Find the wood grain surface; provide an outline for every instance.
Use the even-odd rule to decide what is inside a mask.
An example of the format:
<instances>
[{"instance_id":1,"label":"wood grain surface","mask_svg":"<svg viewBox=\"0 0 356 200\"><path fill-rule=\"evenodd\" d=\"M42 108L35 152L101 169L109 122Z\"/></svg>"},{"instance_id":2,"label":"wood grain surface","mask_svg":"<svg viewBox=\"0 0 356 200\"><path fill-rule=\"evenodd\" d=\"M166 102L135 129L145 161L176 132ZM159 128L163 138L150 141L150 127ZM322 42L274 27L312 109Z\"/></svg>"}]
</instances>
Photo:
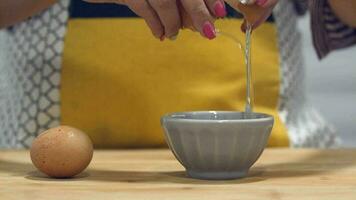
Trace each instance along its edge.
<instances>
[{"instance_id":1,"label":"wood grain surface","mask_svg":"<svg viewBox=\"0 0 356 200\"><path fill-rule=\"evenodd\" d=\"M247 178L229 181L207 181L191 179L185 176L184 170L168 150L140 150L96 151L92 162L87 170L74 179L51 179L36 171L31 163L28 151L0 151L0 200L22 200L26 199L61 200L81 199L90 200L116 199L125 200L153 200L164 199L175 200L179 199L190 200L229 200L282 199L291 200L310 199L315 200L356 199L356 150L319 150L267 149L259 160L252 168Z\"/></svg>"}]
</instances>

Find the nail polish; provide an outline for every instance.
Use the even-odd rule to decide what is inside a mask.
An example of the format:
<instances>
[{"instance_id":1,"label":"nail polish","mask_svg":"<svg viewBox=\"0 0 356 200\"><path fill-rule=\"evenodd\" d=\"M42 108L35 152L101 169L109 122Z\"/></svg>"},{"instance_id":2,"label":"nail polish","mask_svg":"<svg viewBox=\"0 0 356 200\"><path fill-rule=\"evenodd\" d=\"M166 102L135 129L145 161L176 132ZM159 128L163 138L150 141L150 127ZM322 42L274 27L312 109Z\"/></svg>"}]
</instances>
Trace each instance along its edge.
<instances>
[{"instance_id":1,"label":"nail polish","mask_svg":"<svg viewBox=\"0 0 356 200\"><path fill-rule=\"evenodd\" d=\"M216 36L216 33L215 28L213 24L210 22L208 21L204 23L203 28L203 32L205 36L206 37L211 40L212 38L213 40Z\"/></svg>"},{"instance_id":2,"label":"nail polish","mask_svg":"<svg viewBox=\"0 0 356 200\"><path fill-rule=\"evenodd\" d=\"M215 13L216 16L221 18L225 17L227 13L225 7L224 3L223 2L219 0L219 1L216 2L214 7Z\"/></svg>"}]
</instances>

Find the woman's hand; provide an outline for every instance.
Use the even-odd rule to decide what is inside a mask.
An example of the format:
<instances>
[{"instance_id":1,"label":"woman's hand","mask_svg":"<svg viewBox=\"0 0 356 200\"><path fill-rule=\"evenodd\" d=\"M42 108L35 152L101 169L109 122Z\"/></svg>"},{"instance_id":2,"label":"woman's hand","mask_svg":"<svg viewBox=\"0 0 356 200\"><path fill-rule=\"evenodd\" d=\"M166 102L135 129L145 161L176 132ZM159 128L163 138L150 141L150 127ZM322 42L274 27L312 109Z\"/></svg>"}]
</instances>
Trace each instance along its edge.
<instances>
[{"instance_id":1,"label":"woman's hand","mask_svg":"<svg viewBox=\"0 0 356 200\"><path fill-rule=\"evenodd\" d=\"M267 19L271 14L274 7L278 2L278 0L249 0L247 5L245 5L241 3L237 0L224 0L234 8L243 14L245 18L245 20L241 27L241 28L244 32L246 29L247 23L251 24L253 29L257 28L257 27L267 20Z\"/></svg>"},{"instance_id":2,"label":"woman's hand","mask_svg":"<svg viewBox=\"0 0 356 200\"><path fill-rule=\"evenodd\" d=\"M356 28L356 0L342 0L344 1L336 0L328 0L329 4L331 7L334 13L338 16L341 21L351 27Z\"/></svg>"},{"instance_id":3,"label":"woman's hand","mask_svg":"<svg viewBox=\"0 0 356 200\"><path fill-rule=\"evenodd\" d=\"M11 0L1 0L0 3L0 29L5 27L10 26L22 21L31 16L42 11L47 8L54 4L57 0L15 0L17 1Z\"/></svg>"},{"instance_id":4,"label":"woman's hand","mask_svg":"<svg viewBox=\"0 0 356 200\"><path fill-rule=\"evenodd\" d=\"M161 39L168 38L174 40L183 26L190 26L190 24L205 37L209 39L212 39L216 37L214 23L214 19L218 17L224 17L226 13L224 2L223 0L86 0L87 2L98 3L114 3L126 5L138 15L142 17L150 28L154 36Z\"/></svg>"}]
</instances>

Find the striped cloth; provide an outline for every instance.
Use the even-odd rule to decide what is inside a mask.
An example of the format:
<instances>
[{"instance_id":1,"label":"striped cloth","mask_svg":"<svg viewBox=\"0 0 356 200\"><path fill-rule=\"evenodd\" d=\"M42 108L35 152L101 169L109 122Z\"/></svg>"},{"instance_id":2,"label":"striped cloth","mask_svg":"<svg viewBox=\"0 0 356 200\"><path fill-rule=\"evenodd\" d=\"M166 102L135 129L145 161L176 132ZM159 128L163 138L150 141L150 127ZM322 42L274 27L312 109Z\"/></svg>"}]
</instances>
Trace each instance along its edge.
<instances>
[{"instance_id":1,"label":"striped cloth","mask_svg":"<svg viewBox=\"0 0 356 200\"><path fill-rule=\"evenodd\" d=\"M356 28L352 28L340 21L332 10L327 0L313 0L309 1L309 5L311 13L311 21L313 41L318 57L321 59L328 55L331 51L339 49L348 47L352 45L356 44Z\"/></svg>"}]
</instances>

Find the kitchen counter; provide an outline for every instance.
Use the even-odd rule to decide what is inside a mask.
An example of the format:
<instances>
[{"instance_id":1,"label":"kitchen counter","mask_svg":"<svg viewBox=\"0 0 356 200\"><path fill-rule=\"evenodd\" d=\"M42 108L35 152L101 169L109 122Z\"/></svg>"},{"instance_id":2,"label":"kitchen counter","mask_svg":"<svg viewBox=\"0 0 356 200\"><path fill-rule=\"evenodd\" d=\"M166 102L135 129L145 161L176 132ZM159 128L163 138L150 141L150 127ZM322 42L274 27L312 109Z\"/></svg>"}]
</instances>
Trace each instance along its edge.
<instances>
[{"instance_id":1,"label":"kitchen counter","mask_svg":"<svg viewBox=\"0 0 356 200\"><path fill-rule=\"evenodd\" d=\"M95 151L93 159L88 169L73 179L51 179L38 172L31 163L28 151L10 151L4 150L0 151L0 200L22 200L26 199L35 200L72 200L84 199L89 200L117 199L122 200L138 200L142 199L153 200L174 200L178 199L191 200L222 200L227 199L232 200L241 199L245 200L266 199L286 199L291 200L310 199L315 200L356 199L356 150L273 149L266 149L262 156L251 169L248 177L243 179L227 181L211 181L197 180L186 177L184 170L169 150L107 150Z\"/></svg>"}]
</instances>

